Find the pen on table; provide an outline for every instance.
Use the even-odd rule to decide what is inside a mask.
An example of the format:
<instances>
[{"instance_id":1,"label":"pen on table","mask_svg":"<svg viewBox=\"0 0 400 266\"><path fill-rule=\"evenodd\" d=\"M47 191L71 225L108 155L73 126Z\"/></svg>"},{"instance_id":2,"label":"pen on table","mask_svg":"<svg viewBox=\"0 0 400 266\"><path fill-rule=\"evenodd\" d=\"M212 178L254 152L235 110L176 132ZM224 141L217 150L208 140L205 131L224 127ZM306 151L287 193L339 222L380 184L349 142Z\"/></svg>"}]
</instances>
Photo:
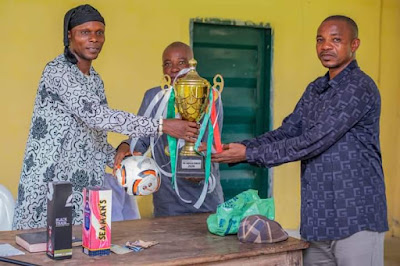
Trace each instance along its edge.
<instances>
[{"instance_id":1,"label":"pen on table","mask_svg":"<svg viewBox=\"0 0 400 266\"><path fill-rule=\"evenodd\" d=\"M3 262L11 263L13 264L27 266L38 266L37 264L33 264L31 263L18 260L11 259L4 257L0 257L0 261Z\"/></svg>"}]
</instances>

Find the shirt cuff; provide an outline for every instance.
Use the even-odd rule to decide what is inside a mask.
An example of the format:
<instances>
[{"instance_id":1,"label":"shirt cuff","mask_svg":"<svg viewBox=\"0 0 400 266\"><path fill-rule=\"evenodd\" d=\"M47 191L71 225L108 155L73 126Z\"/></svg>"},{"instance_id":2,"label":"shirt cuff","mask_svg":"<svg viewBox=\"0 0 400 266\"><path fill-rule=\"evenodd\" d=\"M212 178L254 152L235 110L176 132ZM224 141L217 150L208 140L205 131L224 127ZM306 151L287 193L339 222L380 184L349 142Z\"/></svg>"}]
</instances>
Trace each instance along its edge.
<instances>
[{"instance_id":1,"label":"shirt cuff","mask_svg":"<svg viewBox=\"0 0 400 266\"><path fill-rule=\"evenodd\" d=\"M262 167L272 167L266 162L270 162L272 153L271 155L270 150L270 145L268 144L264 144L261 149L260 146L253 146L251 145L246 147L246 159L248 163L254 165Z\"/></svg>"},{"instance_id":2,"label":"shirt cuff","mask_svg":"<svg viewBox=\"0 0 400 266\"><path fill-rule=\"evenodd\" d=\"M248 163L253 164L257 164L256 161L255 154L257 153L256 148L252 147L247 147L246 145L246 159Z\"/></svg>"}]
</instances>

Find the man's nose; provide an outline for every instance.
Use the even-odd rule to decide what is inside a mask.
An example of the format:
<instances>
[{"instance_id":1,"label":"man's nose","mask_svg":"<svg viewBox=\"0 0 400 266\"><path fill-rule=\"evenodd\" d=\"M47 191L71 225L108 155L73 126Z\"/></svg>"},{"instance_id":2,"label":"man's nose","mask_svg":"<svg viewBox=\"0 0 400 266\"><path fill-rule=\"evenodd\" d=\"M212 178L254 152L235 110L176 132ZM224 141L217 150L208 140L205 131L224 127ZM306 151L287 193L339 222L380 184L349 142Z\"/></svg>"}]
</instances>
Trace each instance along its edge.
<instances>
[{"instance_id":1,"label":"man's nose","mask_svg":"<svg viewBox=\"0 0 400 266\"><path fill-rule=\"evenodd\" d=\"M94 42L98 42L98 40L100 36L98 35L94 32L95 33L90 33L89 40L89 41Z\"/></svg>"},{"instance_id":2,"label":"man's nose","mask_svg":"<svg viewBox=\"0 0 400 266\"><path fill-rule=\"evenodd\" d=\"M328 50L332 49L332 44L328 41L324 41L321 46L322 49L324 50Z\"/></svg>"},{"instance_id":3,"label":"man's nose","mask_svg":"<svg viewBox=\"0 0 400 266\"><path fill-rule=\"evenodd\" d=\"M176 73L178 73L180 70L179 66L176 64L172 64L171 71L171 72Z\"/></svg>"}]
</instances>

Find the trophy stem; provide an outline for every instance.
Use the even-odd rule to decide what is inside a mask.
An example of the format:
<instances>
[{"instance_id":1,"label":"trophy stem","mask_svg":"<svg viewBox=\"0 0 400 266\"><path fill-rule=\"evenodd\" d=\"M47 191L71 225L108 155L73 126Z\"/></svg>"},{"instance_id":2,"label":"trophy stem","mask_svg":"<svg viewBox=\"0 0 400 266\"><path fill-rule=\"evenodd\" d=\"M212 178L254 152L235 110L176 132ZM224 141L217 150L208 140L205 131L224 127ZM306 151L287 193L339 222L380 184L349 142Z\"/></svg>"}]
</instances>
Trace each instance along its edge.
<instances>
[{"instance_id":1,"label":"trophy stem","mask_svg":"<svg viewBox=\"0 0 400 266\"><path fill-rule=\"evenodd\" d=\"M199 156L196 152L194 148L194 145L196 144L192 143L186 142L180 153L180 155L185 156Z\"/></svg>"}]
</instances>

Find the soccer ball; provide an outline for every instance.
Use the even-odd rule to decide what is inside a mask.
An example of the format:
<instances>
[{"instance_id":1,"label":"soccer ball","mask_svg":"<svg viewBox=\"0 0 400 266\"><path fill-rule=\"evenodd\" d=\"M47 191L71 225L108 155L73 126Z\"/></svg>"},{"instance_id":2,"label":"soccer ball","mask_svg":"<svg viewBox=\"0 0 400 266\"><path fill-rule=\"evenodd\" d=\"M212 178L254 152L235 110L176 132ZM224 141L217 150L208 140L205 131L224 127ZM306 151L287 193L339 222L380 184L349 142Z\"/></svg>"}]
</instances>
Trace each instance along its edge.
<instances>
[{"instance_id":1,"label":"soccer ball","mask_svg":"<svg viewBox=\"0 0 400 266\"><path fill-rule=\"evenodd\" d=\"M129 195L148 195L153 193L157 191L160 187L161 181L159 170L155 162L152 158L141 156L131 156L124 159L119 167L116 172L117 179L120 185L125 188L125 189Z\"/></svg>"}]
</instances>

